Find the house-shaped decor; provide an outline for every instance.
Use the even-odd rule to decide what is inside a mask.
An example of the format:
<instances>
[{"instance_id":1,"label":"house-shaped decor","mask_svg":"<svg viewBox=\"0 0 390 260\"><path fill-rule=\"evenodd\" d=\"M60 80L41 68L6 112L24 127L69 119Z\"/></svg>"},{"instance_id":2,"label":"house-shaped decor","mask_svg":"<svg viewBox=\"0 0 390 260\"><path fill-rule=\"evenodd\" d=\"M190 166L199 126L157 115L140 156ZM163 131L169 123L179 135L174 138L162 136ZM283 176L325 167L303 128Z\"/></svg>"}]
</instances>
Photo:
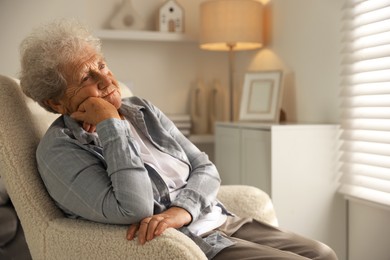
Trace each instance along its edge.
<instances>
[{"instance_id":1,"label":"house-shaped decor","mask_svg":"<svg viewBox=\"0 0 390 260\"><path fill-rule=\"evenodd\" d=\"M159 10L158 19L158 27L159 31L164 32L184 32L184 9L174 0L168 0L163 4Z\"/></svg>"}]
</instances>

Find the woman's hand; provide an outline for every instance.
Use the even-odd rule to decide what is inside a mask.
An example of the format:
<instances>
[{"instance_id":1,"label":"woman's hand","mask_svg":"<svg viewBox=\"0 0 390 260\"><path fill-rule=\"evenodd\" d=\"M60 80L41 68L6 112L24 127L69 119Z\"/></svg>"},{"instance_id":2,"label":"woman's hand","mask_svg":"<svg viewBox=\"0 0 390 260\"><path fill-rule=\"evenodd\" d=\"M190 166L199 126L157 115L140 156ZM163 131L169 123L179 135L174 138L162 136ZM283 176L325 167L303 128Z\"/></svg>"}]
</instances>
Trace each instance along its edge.
<instances>
[{"instance_id":1,"label":"woman's hand","mask_svg":"<svg viewBox=\"0 0 390 260\"><path fill-rule=\"evenodd\" d=\"M139 223L130 225L127 232L127 239L132 240L137 232L138 230L138 242L142 245L151 240L157 236L161 235L167 228L179 228L190 223L192 219L191 215L185 209L177 207L172 207L167 210L159 214L144 219Z\"/></svg>"},{"instance_id":2,"label":"woman's hand","mask_svg":"<svg viewBox=\"0 0 390 260\"><path fill-rule=\"evenodd\" d=\"M82 126L84 130L90 133L92 133L96 131L96 125L89 124L85 122L84 121Z\"/></svg>"},{"instance_id":3,"label":"woman's hand","mask_svg":"<svg viewBox=\"0 0 390 260\"><path fill-rule=\"evenodd\" d=\"M116 118L121 119L119 114L116 108L112 104L101 98L94 97L90 97L83 101L79 106L77 111L71 114L71 117L78 121L83 122L83 127L86 131L91 132L96 129L92 129L98 124L106 119L112 118Z\"/></svg>"}]
</instances>

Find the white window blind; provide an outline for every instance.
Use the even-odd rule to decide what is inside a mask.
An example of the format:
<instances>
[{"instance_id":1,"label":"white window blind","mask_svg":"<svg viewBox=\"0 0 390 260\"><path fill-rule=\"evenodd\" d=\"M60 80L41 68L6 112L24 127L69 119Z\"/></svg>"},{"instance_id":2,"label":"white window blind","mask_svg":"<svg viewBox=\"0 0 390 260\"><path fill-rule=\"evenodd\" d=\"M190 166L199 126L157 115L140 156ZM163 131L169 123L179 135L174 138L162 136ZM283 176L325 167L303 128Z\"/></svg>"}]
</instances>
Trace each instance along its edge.
<instances>
[{"instance_id":1,"label":"white window blind","mask_svg":"<svg viewBox=\"0 0 390 260\"><path fill-rule=\"evenodd\" d=\"M341 157L341 168L342 174L340 192L347 196L390 206L390 0L345 0L343 20L342 82L341 123L342 134Z\"/></svg>"}]
</instances>

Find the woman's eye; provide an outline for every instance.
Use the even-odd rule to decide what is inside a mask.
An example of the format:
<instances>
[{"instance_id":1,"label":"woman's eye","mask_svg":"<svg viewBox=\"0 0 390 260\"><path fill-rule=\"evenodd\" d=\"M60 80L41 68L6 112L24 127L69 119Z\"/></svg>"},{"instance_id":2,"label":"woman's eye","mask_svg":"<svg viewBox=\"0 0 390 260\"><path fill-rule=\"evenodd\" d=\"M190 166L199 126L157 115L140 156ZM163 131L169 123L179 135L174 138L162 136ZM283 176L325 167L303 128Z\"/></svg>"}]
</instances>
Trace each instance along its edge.
<instances>
[{"instance_id":1,"label":"woman's eye","mask_svg":"<svg viewBox=\"0 0 390 260\"><path fill-rule=\"evenodd\" d=\"M90 76L86 76L82 78L82 82L85 82L89 80L90 78Z\"/></svg>"},{"instance_id":2,"label":"woman's eye","mask_svg":"<svg viewBox=\"0 0 390 260\"><path fill-rule=\"evenodd\" d=\"M102 63L100 64L99 65L99 69L102 70L106 68L106 64Z\"/></svg>"}]
</instances>

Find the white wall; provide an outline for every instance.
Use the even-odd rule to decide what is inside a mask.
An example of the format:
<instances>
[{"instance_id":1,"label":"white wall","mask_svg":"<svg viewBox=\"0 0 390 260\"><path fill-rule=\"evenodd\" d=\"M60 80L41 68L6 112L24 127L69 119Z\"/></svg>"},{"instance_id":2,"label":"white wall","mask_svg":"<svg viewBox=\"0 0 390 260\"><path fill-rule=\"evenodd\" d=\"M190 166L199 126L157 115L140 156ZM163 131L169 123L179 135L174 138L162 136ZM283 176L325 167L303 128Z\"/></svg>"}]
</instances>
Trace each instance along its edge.
<instances>
[{"instance_id":1,"label":"white wall","mask_svg":"<svg viewBox=\"0 0 390 260\"><path fill-rule=\"evenodd\" d=\"M338 0L272 0L266 6L266 14L270 17L268 23L269 30L266 34L267 44L265 48L251 55L247 54L240 61L242 68L246 67L250 70L273 69L283 69L285 74L285 92L283 106L289 121L317 123L337 123L339 115L338 106L340 59L340 20L342 1Z\"/></svg>"},{"instance_id":2,"label":"white wall","mask_svg":"<svg viewBox=\"0 0 390 260\"><path fill-rule=\"evenodd\" d=\"M80 8L73 8L78 5L76 0L59 1L39 0L30 1L26 0L12 1L14 0L0 0L0 34L1 40L0 57L0 73L10 76L16 76L19 71L19 54L18 47L23 38L35 27L44 22L50 19L53 19L59 16L73 16L82 19L84 11L84 7L81 3Z\"/></svg>"},{"instance_id":3,"label":"white wall","mask_svg":"<svg viewBox=\"0 0 390 260\"><path fill-rule=\"evenodd\" d=\"M278 0L273 1L261 0L267 4L267 12L270 16L270 31L266 47L258 51L241 52L236 54L236 86L239 94L244 73L249 70L274 69L283 69L286 76L285 92L283 106L290 121L317 123L338 123L338 95L339 81L338 76L339 52L338 43L340 0L293 0L288 1ZM222 85L227 86L228 59L227 53L200 51L196 43L159 43L115 41L104 41L103 49L113 71L121 81L132 83L136 93L151 100L166 113L189 113L189 89L197 79L203 79L209 86L214 79L221 79ZM33 1L23 0L1 0L0 5L0 31L1 39L0 58L0 73L15 76L19 70L18 44L36 25L53 18L74 16L84 20L94 29L105 27L113 12L121 1L87 0L82 1L70 0L37 0ZM181 0L179 1L186 10L186 31L192 35L198 35L198 4L205 0ZM133 0L135 8L147 19L149 28L153 27L154 19L154 12L163 1Z\"/></svg>"},{"instance_id":4,"label":"white wall","mask_svg":"<svg viewBox=\"0 0 390 260\"><path fill-rule=\"evenodd\" d=\"M349 204L349 260L366 260L370 259L381 260L390 260L390 249L389 245L390 237L390 209L386 208L380 208L379 206L375 206L356 201L351 201Z\"/></svg>"},{"instance_id":5,"label":"white wall","mask_svg":"<svg viewBox=\"0 0 390 260\"><path fill-rule=\"evenodd\" d=\"M128 41L109 41L103 40L103 50L108 61L110 67L119 80L129 84L133 87L135 93L150 100L167 113L189 113L189 91L198 79L203 79L208 86L216 78L221 80L222 84L226 85L228 68L227 63L227 54L201 51L196 42L190 43L171 43L138 41L134 42ZM0 31L1 39L0 58L0 73L16 77L19 70L19 58L18 47L22 39L35 27L43 22L56 18L67 17L75 17L87 22L92 29L107 28L107 24L113 13L121 2L121 0L110 1L100 0L86 0L82 1L70 0L38 0L34 1L24 0L0 0ZM198 1L178 0L186 10L186 32L192 35L197 35ZM152 1L134 0L134 7L143 12L151 30L154 23L155 17L154 13L163 1Z\"/></svg>"}]
</instances>

